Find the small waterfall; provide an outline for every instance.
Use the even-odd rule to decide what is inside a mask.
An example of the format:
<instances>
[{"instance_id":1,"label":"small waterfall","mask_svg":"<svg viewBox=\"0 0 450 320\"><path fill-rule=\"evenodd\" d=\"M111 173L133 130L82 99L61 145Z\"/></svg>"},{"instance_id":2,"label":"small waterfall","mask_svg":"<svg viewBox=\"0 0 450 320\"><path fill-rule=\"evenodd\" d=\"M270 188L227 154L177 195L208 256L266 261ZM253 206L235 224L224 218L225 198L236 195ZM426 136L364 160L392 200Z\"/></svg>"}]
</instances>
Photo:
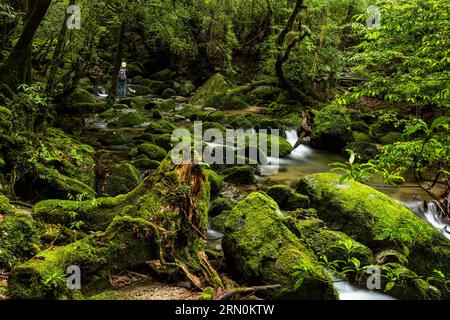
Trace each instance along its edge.
<instances>
[{"instance_id":1,"label":"small waterfall","mask_svg":"<svg viewBox=\"0 0 450 320\"><path fill-rule=\"evenodd\" d=\"M425 220L428 222L434 227L440 230L446 238L450 240L450 227L449 225L444 223L439 213L439 211L435 203L429 201L428 205L428 209L424 212Z\"/></svg>"},{"instance_id":2,"label":"small waterfall","mask_svg":"<svg viewBox=\"0 0 450 320\"><path fill-rule=\"evenodd\" d=\"M357 288L347 281L338 278L332 275L332 279L334 282L334 286L336 290L337 290L339 294L340 300L396 300L390 296L373 290L363 289Z\"/></svg>"},{"instance_id":3,"label":"small waterfall","mask_svg":"<svg viewBox=\"0 0 450 320\"><path fill-rule=\"evenodd\" d=\"M312 154L314 151L312 148L304 144L302 144L291 153L290 157L296 159L303 159ZM286 130L286 140L293 146L297 143L298 139L299 139L298 134L296 129L289 129L291 130Z\"/></svg>"}]
</instances>

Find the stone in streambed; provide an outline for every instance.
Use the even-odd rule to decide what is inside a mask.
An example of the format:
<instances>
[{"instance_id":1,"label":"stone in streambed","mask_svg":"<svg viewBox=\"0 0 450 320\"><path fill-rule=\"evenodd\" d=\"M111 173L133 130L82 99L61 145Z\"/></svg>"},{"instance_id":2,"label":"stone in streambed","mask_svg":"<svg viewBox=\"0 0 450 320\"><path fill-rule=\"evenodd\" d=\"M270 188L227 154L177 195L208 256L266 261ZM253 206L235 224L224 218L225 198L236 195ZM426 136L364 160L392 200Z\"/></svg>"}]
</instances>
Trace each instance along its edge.
<instances>
[{"instance_id":1,"label":"stone in streambed","mask_svg":"<svg viewBox=\"0 0 450 320\"><path fill-rule=\"evenodd\" d=\"M337 295L331 280L324 269L305 245L293 234L285 224L286 218L272 199L261 193L253 193L235 206L226 221L225 234L223 241L223 247L228 266L246 281L253 284L281 284L281 289L267 291L267 295L273 299L336 299ZM302 286L293 287L299 278L303 278ZM295 277L295 271L299 271Z\"/></svg>"}]
</instances>

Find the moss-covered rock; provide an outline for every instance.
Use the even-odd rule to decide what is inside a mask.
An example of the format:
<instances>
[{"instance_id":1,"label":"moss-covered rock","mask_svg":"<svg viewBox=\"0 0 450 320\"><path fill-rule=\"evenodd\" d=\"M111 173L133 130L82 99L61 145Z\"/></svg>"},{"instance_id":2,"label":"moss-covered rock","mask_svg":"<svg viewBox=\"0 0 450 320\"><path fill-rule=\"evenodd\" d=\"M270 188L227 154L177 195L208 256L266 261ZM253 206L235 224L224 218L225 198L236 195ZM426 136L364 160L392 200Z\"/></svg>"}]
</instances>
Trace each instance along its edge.
<instances>
[{"instance_id":1,"label":"moss-covered rock","mask_svg":"<svg viewBox=\"0 0 450 320\"><path fill-rule=\"evenodd\" d=\"M368 126L364 121L360 120L361 121L355 121L351 122L351 129L355 131L368 134L370 130L369 124Z\"/></svg>"},{"instance_id":2,"label":"moss-covered rock","mask_svg":"<svg viewBox=\"0 0 450 320\"><path fill-rule=\"evenodd\" d=\"M108 124L108 127L116 128L125 127L133 127L138 126L144 123L146 121L145 120L141 115L136 112L130 112L121 116L116 120Z\"/></svg>"},{"instance_id":3,"label":"moss-covered rock","mask_svg":"<svg viewBox=\"0 0 450 320\"><path fill-rule=\"evenodd\" d=\"M100 143L105 146L114 146L123 145L125 142L125 137L120 132L114 131L110 131L112 132L106 132L101 135L99 139Z\"/></svg>"},{"instance_id":4,"label":"moss-covered rock","mask_svg":"<svg viewBox=\"0 0 450 320\"><path fill-rule=\"evenodd\" d=\"M211 196L215 196L219 194L222 189L224 185L224 177L221 175L212 170L204 170L208 177L208 180L211 186Z\"/></svg>"},{"instance_id":5,"label":"moss-covered rock","mask_svg":"<svg viewBox=\"0 0 450 320\"><path fill-rule=\"evenodd\" d=\"M380 137L380 142L384 145L395 144L393 143L405 141L404 137L403 137L402 133L398 132L390 132L384 136L381 139Z\"/></svg>"},{"instance_id":6,"label":"moss-covered rock","mask_svg":"<svg viewBox=\"0 0 450 320\"><path fill-rule=\"evenodd\" d=\"M311 245L312 250L318 255L325 255L330 262L338 260L347 261L352 258L356 258L361 262L361 266L366 266L374 263L374 257L372 251L366 246L352 239L342 232L333 231L325 228L320 228L316 232L312 233L308 239L308 241Z\"/></svg>"},{"instance_id":7,"label":"moss-covered rock","mask_svg":"<svg viewBox=\"0 0 450 320\"><path fill-rule=\"evenodd\" d=\"M222 233L226 232L225 231L225 224L228 217L231 213L231 210L225 210L218 215L214 217L210 218L210 222L211 226L212 229Z\"/></svg>"},{"instance_id":8,"label":"moss-covered rock","mask_svg":"<svg viewBox=\"0 0 450 320\"><path fill-rule=\"evenodd\" d=\"M166 120L162 120L158 121L154 121L150 123L145 132L147 133L156 134L172 134L173 132L176 128L175 124L172 123Z\"/></svg>"},{"instance_id":9,"label":"moss-covered rock","mask_svg":"<svg viewBox=\"0 0 450 320\"><path fill-rule=\"evenodd\" d=\"M74 104L87 103L94 104L95 102L94 96L86 90L82 88L77 88L75 92L70 96L70 100L72 104Z\"/></svg>"},{"instance_id":10,"label":"moss-covered rock","mask_svg":"<svg viewBox=\"0 0 450 320\"><path fill-rule=\"evenodd\" d=\"M346 151L349 150L353 150L356 155L356 162L363 163L365 163L372 159L374 159L379 153L380 152L378 147L376 144L364 142L355 142L348 144L345 149L344 154L347 157L351 155Z\"/></svg>"},{"instance_id":11,"label":"moss-covered rock","mask_svg":"<svg viewBox=\"0 0 450 320\"><path fill-rule=\"evenodd\" d=\"M287 210L292 211L298 209L304 208L305 209L309 207L309 199L307 196L301 195L297 193L289 187L284 185L276 185L269 188L266 193L277 202L278 206L283 210Z\"/></svg>"},{"instance_id":12,"label":"moss-covered rock","mask_svg":"<svg viewBox=\"0 0 450 320\"><path fill-rule=\"evenodd\" d=\"M176 96L177 92L174 89L170 88L166 88L168 89L165 89L161 95L162 98L164 99L168 99L172 97Z\"/></svg>"},{"instance_id":13,"label":"moss-covered rock","mask_svg":"<svg viewBox=\"0 0 450 320\"><path fill-rule=\"evenodd\" d=\"M59 298L68 293L65 279L66 269L73 265L79 266L84 271L83 276L88 277L96 270L101 269L113 271L117 271L138 266L149 260L158 258L160 253L157 229L153 224L143 219L125 216L115 218L109 227L104 233L88 237L66 246L51 248L41 252L34 258L16 267L11 274L8 281L10 294L12 298L27 299L50 299Z\"/></svg>"},{"instance_id":14,"label":"moss-covered rock","mask_svg":"<svg viewBox=\"0 0 450 320\"><path fill-rule=\"evenodd\" d=\"M244 109L249 105L245 101L243 97L237 94L218 94L212 96L205 101L204 106L208 108L213 108L221 110L240 110Z\"/></svg>"},{"instance_id":15,"label":"moss-covered rock","mask_svg":"<svg viewBox=\"0 0 450 320\"><path fill-rule=\"evenodd\" d=\"M214 96L219 95L223 95L232 86L231 82L222 75L218 73L210 78L205 84L196 91L190 100L190 105L196 105L203 106L210 99Z\"/></svg>"},{"instance_id":16,"label":"moss-covered rock","mask_svg":"<svg viewBox=\"0 0 450 320\"><path fill-rule=\"evenodd\" d=\"M361 132L357 131L353 131L353 133L354 141L358 143L364 142L365 143L369 143L373 140L372 139L368 133Z\"/></svg>"},{"instance_id":17,"label":"moss-covered rock","mask_svg":"<svg viewBox=\"0 0 450 320\"><path fill-rule=\"evenodd\" d=\"M331 105L333 106L328 106L316 113L314 120L314 126L311 138L311 143L315 148L339 151L346 146L346 145L354 140L351 128L350 118L348 116L346 109Z\"/></svg>"},{"instance_id":18,"label":"moss-covered rock","mask_svg":"<svg viewBox=\"0 0 450 320\"><path fill-rule=\"evenodd\" d=\"M336 299L337 295L328 275L312 254L290 230L285 226L285 218L280 211L276 203L269 197L261 193L253 193L234 207L226 222L225 235L223 242L224 251L228 266L236 272L246 281L253 284L279 284L283 286L278 290L266 292L270 298L279 299ZM303 283L298 288L294 286L299 278L303 278ZM298 276L294 276L294 271L299 271Z\"/></svg>"},{"instance_id":19,"label":"moss-covered rock","mask_svg":"<svg viewBox=\"0 0 450 320\"><path fill-rule=\"evenodd\" d=\"M0 215L0 268L5 268L9 270L13 269L17 264L25 261L35 255L38 251L40 247L39 232L38 228L30 217L24 214L12 211L12 208L7 208L8 214L5 218Z\"/></svg>"},{"instance_id":20,"label":"moss-covered rock","mask_svg":"<svg viewBox=\"0 0 450 320\"><path fill-rule=\"evenodd\" d=\"M219 215L224 211L229 211L233 208L233 204L229 199L225 198L218 198L213 201L209 210L209 215L210 217L214 217Z\"/></svg>"},{"instance_id":21,"label":"moss-covered rock","mask_svg":"<svg viewBox=\"0 0 450 320\"><path fill-rule=\"evenodd\" d=\"M374 265L373 268L378 268L381 272L381 292L388 294L400 300L438 300L443 297L441 293L438 289L419 277L416 273L397 263L388 263L381 265ZM393 279L393 287L386 292L386 287L390 281L388 279ZM370 274L365 274L366 278Z\"/></svg>"},{"instance_id":22,"label":"moss-covered rock","mask_svg":"<svg viewBox=\"0 0 450 320\"><path fill-rule=\"evenodd\" d=\"M132 164L126 163L117 166L114 168L105 180L101 189L105 196L112 196L114 197L121 194L125 194L131 191L137 187L142 181L139 173L135 167Z\"/></svg>"},{"instance_id":23,"label":"moss-covered rock","mask_svg":"<svg viewBox=\"0 0 450 320\"><path fill-rule=\"evenodd\" d=\"M157 72L151 75L150 78L155 80L164 82L173 79L176 75L177 74L173 71L169 69L164 69L162 70Z\"/></svg>"},{"instance_id":24,"label":"moss-covered rock","mask_svg":"<svg viewBox=\"0 0 450 320\"><path fill-rule=\"evenodd\" d=\"M225 181L235 184L246 185L251 185L256 183L255 171L254 167L250 166L237 166L239 167L234 167L230 168L225 171Z\"/></svg>"},{"instance_id":25,"label":"moss-covered rock","mask_svg":"<svg viewBox=\"0 0 450 320\"><path fill-rule=\"evenodd\" d=\"M139 158L133 161L133 165L137 168L145 170L153 170L157 169L160 165L161 164L160 162L155 160L151 160L145 157L143 158Z\"/></svg>"},{"instance_id":26,"label":"moss-covered rock","mask_svg":"<svg viewBox=\"0 0 450 320\"><path fill-rule=\"evenodd\" d=\"M130 151L130 157L135 158L139 156L139 155L143 155L152 160L161 161L167 156L167 152L162 148L156 145L148 143L144 143L134 148Z\"/></svg>"},{"instance_id":27,"label":"moss-covered rock","mask_svg":"<svg viewBox=\"0 0 450 320\"><path fill-rule=\"evenodd\" d=\"M244 130L253 128L253 124L243 115L239 115L239 116L234 117L230 123L230 126L234 128L235 129L244 129Z\"/></svg>"},{"instance_id":28,"label":"moss-covered rock","mask_svg":"<svg viewBox=\"0 0 450 320\"><path fill-rule=\"evenodd\" d=\"M148 142L156 145L161 147L165 150L168 151L172 150L173 147L172 142L172 135L170 134L152 134L146 133L134 138L135 142L140 143L140 144Z\"/></svg>"},{"instance_id":29,"label":"moss-covered rock","mask_svg":"<svg viewBox=\"0 0 450 320\"><path fill-rule=\"evenodd\" d=\"M389 248L403 251L403 246L408 247L409 261L407 267L421 275L428 276L435 270L440 270L445 273L450 273L450 242L438 231L403 206L384 194L372 188L357 182L339 183L340 176L333 174L315 174L302 178L297 186L297 191L307 194L318 211L319 218L375 251L384 250Z\"/></svg>"}]
</instances>

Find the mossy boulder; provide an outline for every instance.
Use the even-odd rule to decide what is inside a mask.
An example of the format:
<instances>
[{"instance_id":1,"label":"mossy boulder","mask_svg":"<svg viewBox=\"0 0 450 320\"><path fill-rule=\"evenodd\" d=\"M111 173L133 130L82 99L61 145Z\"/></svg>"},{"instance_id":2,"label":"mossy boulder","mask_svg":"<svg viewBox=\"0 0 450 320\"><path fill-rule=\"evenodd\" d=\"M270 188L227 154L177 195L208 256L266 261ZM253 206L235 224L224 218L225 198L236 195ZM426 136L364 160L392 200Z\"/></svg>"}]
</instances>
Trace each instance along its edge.
<instances>
[{"instance_id":1,"label":"mossy boulder","mask_svg":"<svg viewBox=\"0 0 450 320\"><path fill-rule=\"evenodd\" d=\"M176 96L177 92L174 89L170 88L166 88L168 89L165 89L161 95L162 98L164 99L168 99L172 97Z\"/></svg>"},{"instance_id":2,"label":"mossy boulder","mask_svg":"<svg viewBox=\"0 0 450 320\"><path fill-rule=\"evenodd\" d=\"M72 104L88 103L92 104L96 103L95 102L94 96L91 93L86 90L82 88L77 88L74 93L70 96L70 100Z\"/></svg>"},{"instance_id":3,"label":"mossy boulder","mask_svg":"<svg viewBox=\"0 0 450 320\"><path fill-rule=\"evenodd\" d=\"M208 108L213 108L221 110L241 110L247 108L248 105L243 97L237 94L231 94L221 94L215 95L209 98L205 101L204 106Z\"/></svg>"},{"instance_id":4,"label":"mossy boulder","mask_svg":"<svg viewBox=\"0 0 450 320\"><path fill-rule=\"evenodd\" d=\"M8 209L8 215L4 217L0 216L0 267L9 270L13 269L17 264L21 263L34 256L38 251L40 247L39 230L33 220L28 216L22 213L12 211L12 208Z\"/></svg>"},{"instance_id":5,"label":"mossy boulder","mask_svg":"<svg viewBox=\"0 0 450 320\"><path fill-rule=\"evenodd\" d=\"M316 148L330 150L339 151L349 143L355 141L352 133L350 119L345 108L334 106L328 106L317 112L314 119L314 126L311 138L311 144Z\"/></svg>"},{"instance_id":6,"label":"mossy boulder","mask_svg":"<svg viewBox=\"0 0 450 320\"><path fill-rule=\"evenodd\" d=\"M167 155L167 152L162 148L156 145L148 143L144 143L134 148L130 151L130 157L135 158L139 156L139 155L143 155L152 160L162 161Z\"/></svg>"},{"instance_id":7,"label":"mossy boulder","mask_svg":"<svg viewBox=\"0 0 450 320\"><path fill-rule=\"evenodd\" d=\"M209 210L209 216L211 217L215 217L219 215L224 211L230 211L233 207L234 205L229 199L225 198L218 198L213 201Z\"/></svg>"},{"instance_id":8,"label":"mossy boulder","mask_svg":"<svg viewBox=\"0 0 450 320\"><path fill-rule=\"evenodd\" d=\"M344 155L347 157L351 155L346 151L348 150L352 150L356 155L356 162L363 163L365 163L372 159L374 159L380 152L379 148L376 144L365 142L354 142L347 145L344 151Z\"/></svg>"},{"instance_id":9,"label":"mossy boulder","mask_svg":"<svg viewBox=\"0 0 450 320\"><path fill-rule=\"evenodd\" d=\"M309 198L306 196L297 193L289 187L284 185L276 185L269 188L266 193L277 202L278 206L283 210L287 210L292 211L297 209L304 208L305 209L309 207Z\"/></svg>"},{"instance_id":10,"label":"mossy boulder","mask_svg":"<svg viewBox=\"0 0 450 320\"><path fill-rule=\"evenodd\" d=\"M67 267L74 265L78 266L82 269L84 280L99 270L121 271L125 268L132 268L143 264L147 261L158 258L159 254L158 233L155 225L143 219L126 216L115 218L105 232L97 235L88 237L66 246L53 247L41 252L34 258L16 267L11 274L8 281L9 292L12 297L18 299L49 299L62 298L68 294L65 276ZM48 279L54 280L50 286L45 284Z\"/></svg>"},{"instance_id":11,"label":"mossy boulder","mask_svg":"<svg viewBox=\"0 0 450 320\"><path fill-rule=\"evenodd\" d=\"M154 121L150 123L145 132L147 133L156 134L172 134L173 132L176 128L175 124L166 120L161 120L159 121Z\"/></svg>"},{"instance_id":12,"label":"mossy boulder","mask_svg":"<svg viewBox=\"0 0 450 320\"><path fill-rule=\"evenodd\" d=\"M368 133L358 131L354 131L352 132L354 139L354 141L358 143L362 142L369 143L373 140L372 139Z\"/></svg>"},{"instance_id":13,"label":"mossy boulder","mask_svg":"<svg viewBox=\"0 0 450 320\"><path fill-rule=\"evenodd\" d=\"M373 268L378 268L381 272L381 292L388 294L400 300L438 300L444 297L443 296L442 292L437 288L431 285L426 281L422 279L414 272L404 266L397 263L388 263L381 265L374 265ZM389 280L394 273L397 278L393 283L393 287L387 290L387 287ZM364 274L366 277L363 282L366 282L367 277L371 274Z\"/></svg>"},{"instance_id":14,"label":"mossy boulder","mask_svg":"<svg viewBox=\"0 0 450 320\"><path fill-rule=\"evenodd\" d=\"M121 194L125 194L131 191L137 187L142 181L142 180L138 171L132 164L126 163L114 167L103 183L102 192L107 196L112 196L114 197Z\"/></svg>"},{"instance_id":15,"label":"mossy boulder","mask_svg":"<svg viewBox=\"0 0 450 320\"><path fill-rule=\"evenodd\" d=\"M235 129L244 129L244 130L253 128L253 125L251 121L243 115L239 115L239 116L234 117L231 121L229 125Z\"/></svg>"},{"instance_id":16,"label":"mossy boulder","mask_svg":"<svg viewBox=\"0 0 450 320\"><path fill-rule=\"evenodd\" d=\"M364 121L360 120L361 121L355 121L351 122L351 129L358 132L369 134L370 130L369 124L368 126Z\"/></svg>"},{"instance_id":17,"label":"mossy boulder","mask_svg":"<svg viewBox=\"0 0 450 320\"><path fill-rule=\"evenodd\" d=\"M110 127L114 128L129 127L133 127L138 126L144 123L146 121L145 120L141 115L136 112L130 112L121 116L116 120L115 120L107 125Z\"/></svg>"},{"instance_id":18,"label":"mossy boulder","mask_svg":"<svg viewBox=\"0 0 450 320\"><path fill-rule=\"evenodd\" d=\"M374 263L374 259L373 252L366 246L352 239L344 233L330 230L326 228L320 228L316 232L312 233L308 239L308 241L311 245L312 250L318 255L322 255L326 256L329 262L338 260L347 261L352 258L356 258L361 262L361 266L366 266Z\"/></svg>"},{"instance_id":19,"label":"mossy boulder","mask_svg":"<svg viewBox=\"0 0 450 320\"><path fill-rule=\"evenodd\" d=\"M164 82L173 79L176 75L177 74L173 71L169 69L164 69L162 70L157 72L151 75L150 78L155 80Z\"/></svg>"},{"instance_id":20,"label":"mossy boulder","mask_svg":"<svg viewBox=\"0 0 450 320\"><path fill-rule=\"evenodd\" d=\"M405 141L404 137L403 137L402 133L398 132L390 132L384 136L380 139L380 141L383 145L387 145L396 143L397 142L401 142Z\"/></svg>"},{"instance_id":21,"label":"mossy boulder","mask_svg":"<svg viewBox=\"0 0 450 320\"><path fill-rule=\"evenodd\" d=\"M255 170L255 168L251 166L236 166L238 167L233 167L226 170L225 173L225 181L235 184L242 185L251 185L256 183Z\"/></svg>"},{"instance_id":22,"label":"mossy boulder","mask_svg":"<svg viewBox=\"0 0 450 320\"><path fill-rule=\"evenodd\" d=\"M450 273L450 242L440 232L418 217L405 207L386 195L368 186L352 181L341 184L339 175L327 173L307 176L300 180L296 190L309 196L314 207L318 209L318 216L328 224L345 233L354 239L367 246L375 252L389 248L403 251L403 247L408 247L409 261L407 267L420 275L429 276L435 270L440 270L445 273Z\"/></svg>"},{"instance_id":23,"label":"mossy boulder","mask_svg":"<svg viewBox=\"0 0 450 320\"><path fill-rule=\"evenodd\" d=\"M221 175L212 170L206 169L208 170L204 170L208 177L208 180L211 186L211 195L214 196L218 195L222 189L224 185L224 177Z\"/></svg>"},{"instance_id":24,"label":"mossy boulder","mask_svg":"<svg viewBox=\"0 0 450 320\"><path fill-rule=\"evenodd\" d=\"M230 268L246 281L253 284L281 284L281 289L266 292L271 299L337 299L337 294L329 277L324 269L308 249L285 225L285 219L274 200L261 193L253 193L236 205L226 220L225 231L225 236L223 240L223 247L227 263ZM303 279L302 285L298 287L294 286L299 278ZM298 270L298 276L293 275Z\"/></svg>"},{"instance_id":25,"label":"mossy boulder","mask_svg":"<svg viewBox=\"0 0 450 320\"><path fill-rule=\"evenodd\" d=\"M210 224L212 229L222 233L226 232L225 231L225 224L228 217L231 213L231 210L225 210L218 215L214 217L210 218Z\"/></svg>"},{"instance_id":26,"label":"mossy boulder","mask_svg":"<svg viewBox=\"0 0 450 320\"><path fill-rule=\"evenodd\" d=\"M198 88L190 100L190 104L193 105L203 106L210 99L214 96L219 95L223 95L226 91L232 87L231 82L222 75L218 73L210 78L202 87Z\"/></svg>"},{"instance_id":27,"label":"mossy boulder","mask_svg":"<svg viewBox=\"0 0 450 320\"><path fill-rule=\"evenodd\" d=\"M123 135L119 132L115 131L110 131L112 132L106 132L101 135L99 139L100 143L105 146L115 146L122 145L125 143L125 139Z\"/></svg>"},{"instance_id":28,"label":"mossy boulder","mask_svg":"<svg viewBox=\"0 0 450 320\"><path fill-rule=\"evenodd\" d=\"M152 134L146 133L134 138L134 141L138 143L144 143L148 142L156 145L161 147L167 151L169 151L173 148L172 143L172 135L170 134Z\"/></svg>"},{"instance_id":29,"label":"mossy boulder","mask_svg":"<svg viewBox=\"0 0 450 320\"><path fill-rule=\"evenodd\" d=\"M133 161L133 165L137 168L145 170L153 170L157 169L160 165L161 164L160 162L155 160L151 160L145 157L141 158L139 158Z\"/></svg>"}]
</instances>

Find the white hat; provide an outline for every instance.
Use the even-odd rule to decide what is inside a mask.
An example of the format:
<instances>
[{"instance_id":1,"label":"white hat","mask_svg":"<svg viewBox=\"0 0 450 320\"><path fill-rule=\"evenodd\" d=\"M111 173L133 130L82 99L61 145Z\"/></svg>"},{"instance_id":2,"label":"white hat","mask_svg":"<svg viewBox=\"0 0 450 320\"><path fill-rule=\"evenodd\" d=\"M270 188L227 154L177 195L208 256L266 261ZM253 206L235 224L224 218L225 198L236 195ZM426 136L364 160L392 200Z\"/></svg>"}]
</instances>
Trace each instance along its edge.
<instances>
[{"instance_id":1,"label":"white hat","mask_svg":"<svg viewBox=\"0 0 450 320\"><path fill-rule=\"evenodd\" d=\"M127 63L126 62L122 62L122 67L125 68L127 67Z\"/></svg>"}]
</instances>

